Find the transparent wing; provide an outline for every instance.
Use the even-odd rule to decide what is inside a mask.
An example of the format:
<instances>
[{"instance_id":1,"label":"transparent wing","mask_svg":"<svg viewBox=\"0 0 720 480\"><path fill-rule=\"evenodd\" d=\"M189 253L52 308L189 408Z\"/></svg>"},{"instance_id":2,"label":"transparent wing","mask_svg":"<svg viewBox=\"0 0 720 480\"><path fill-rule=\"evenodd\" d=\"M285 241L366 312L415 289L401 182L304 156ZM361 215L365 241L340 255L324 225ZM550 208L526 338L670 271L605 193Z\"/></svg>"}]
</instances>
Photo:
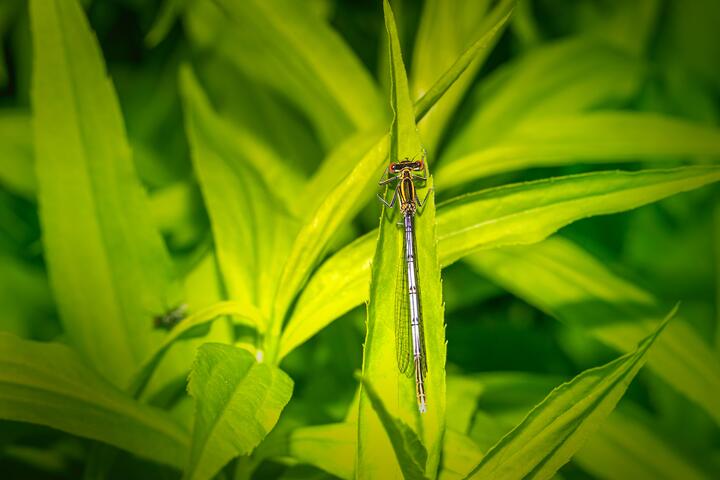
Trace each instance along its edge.
<instances>
[{"instance_id":1,"label":"transparent wing","mask_svg":"<svg viewBox=\"0 0 720 480\"><path fill-rule=\"evenodd\" d=\"M410 328L409 303L407 272L407 265L405 259L404 242L403 240L402 255L398 260L395 294L395 334L397 363L400 372L410 376L413 374L413 369L408 368L412 361L412 354Z\"/></svg>"}]
</instances>

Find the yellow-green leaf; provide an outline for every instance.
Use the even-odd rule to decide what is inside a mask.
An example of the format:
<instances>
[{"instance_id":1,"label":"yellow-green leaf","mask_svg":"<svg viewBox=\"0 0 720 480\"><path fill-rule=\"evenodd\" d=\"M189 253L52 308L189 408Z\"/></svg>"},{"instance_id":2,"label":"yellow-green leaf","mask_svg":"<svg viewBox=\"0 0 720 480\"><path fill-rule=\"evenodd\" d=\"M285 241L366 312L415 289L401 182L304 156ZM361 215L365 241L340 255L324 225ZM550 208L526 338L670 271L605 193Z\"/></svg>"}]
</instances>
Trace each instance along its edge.
<instances>
[{"instance_id":1,"label":"yellow-green leaf","mask_svg":"<svg viewBox=\"0 0 720 480\"><path fill-rule=\"evenodd\" d=\"M604 163L643 160L654 160L703 159L708 156L716 160L720 155L720 129L714 128L659 114L630 112L599 112L560 116L534 118L522 123L508 135L499 141L443 164L437 175L438 181L444 188L468 182L487 176L527 168L594 163Z\"/></svg>"},{"instance_id":2,"label":"yellow-green leaf","mask_svg":"<svg viewBox=\"0 0 720 480\"><path fill-rule=\"evenodd\" d=\"M220 119L211 107L190 69L184 68L180 77L185 104L187 127L190 139L193 161L210 218L219 263L229 298L259 308L266 318L270 317L280 274L291 243L296 226L290 214L258 167L264 161L269 167L279 163L270 149L245 131L234 129Z\"/></svg>"},{"instance_id":3,"label":"yellow-green leaf","mask_svg":"<svg viewBox=\"0 0 720 480\"><path fill-rule=\"evenodd\" d=\"M529 244L540 241L566 224L591 216L623 211L720 180L720 170L715 167L688 167L668 170L647 170L634 173L622 172L603 172L555 178L506 186L482 191L439 204L437 215L440 263L445 266L478 250L516 244ZM372 232L339 251L325 262L310 280L289 322L287 334L283 336L283 355L313 336L339 316L368 299L368 292L372 246L376 233Z\"/></svg>"},{"instance_id":4,"label":"yellow-green leaf","mask_svg":"<svg viewBox=\"0 0 720 480\"><path fill-rule=\"evenodd\" d=\"M253 355L246 351L229 345L206 343L200 347L189 379L188 390L195 401L195 421L188 467L185 471L185 479L212 479L224 465L236 456L250 454L276 424L281 412L291 397L293 382L284 372L266 363L257 363Z\"/></svg>"},{"instance_id":5,"label":"yellow-green leaf","mask_svg":"<svg viewBox=\"0 0 720 480\"><path fill-rule=\"evenodd\" d=\"M445 346L442 298L435 229L435 207L431 194L421 213L415 216L415 227L417 247L418 283L422 313L428 373L425 382L428 405L427 413L420 415L415 397L415 380L400 372L397 366L395 347L395 295L407 295L404 291L397 292L396 276L402 260L403 231L396 226L397 216L387 209L382 209L378 239L373 264L366 339L363 360L363 378L373 386L388 415L398 419L419 435L427 452L427 462L420 465L422 474L432 477L436 475L439 465L445 419ZM395 116L391 131L390 162L422 155L423 151L417 130L393 15L388 3L384 2L384 7L390 47L391 103ZM355 474L360 478L372 478L381 473L387 479L407 475L407 462L398 462L390 445L392 437L388 438L376 402L371 400L365 387L361 393L358 421L358 470ZM432 178L428 178L426 187L418 189L418 196L423 200L432 185ZM390 200L393 189L389 189L385 199Z\"/></svg>"},{"instance_id":6,"label":"yellow-green leaf","mask_svg":"<svg viewBox=\"0 0 720 480\"><path fill-rule=\"evenodd\" d=\"M653 333L641 342L635 351L605 365L585 371L569 382L555 389L537 406L533 409L523 421L488 452L467 478L503 480L522 479L549 479L581 448L589 436L593 434L612 411L645 362L649 350L675 312L674 309Z\"/></svg>"},{"instance_id":7,"label":"yellow-green leaf","mask_svg":"<svg viewBox=\"0 0 720 480\"><path fill-rule=\"evenodd\" d=\"M64 345L52 343L43 343L24 340L8 334L0 333L0 418L48 426L72 434L99 441L130 452L139 456L179 468L184 466L189 450L189 434L174 422L166 413L135 401L86 365L76 352Z\"/></svg>"},{"instance_id":8,"label":"yellow-green leaf","mask_svg":"<svg viewBox=\"0 0 720 480\"><path fill-rule=\"evenodd\" d=\"M355 131L370 128L382 121L386 116L377 88L368 73L339 35L310 10L294 0L222 0L218 2L193 2L185 15L191 39L197 44L214 50L228 59L248 76L273 88L298 106L311 120L324 144L330 147Z\"/></svg>"},{"instance_id":9,"label":"yellow-green leaf","mask_svg":"<svg viewBox=\"0 0 720 480\"><path fill-rule=\"evenodd\" d=\"M433 152L448 122L470 84L500 36L516 1L512 0L504 0L491 8L491 2L484 0L432 0L425 2L415 41L410 82L413 98L421 98L453 63L480 39L481 52L474 57L467 67L439 102L427 114L418 125L426 148Z\"/></svg>"},{"instance_id":10,"label":"yellow-green leaf","mask_svg":"<svg viewBox=\"0 0 720 480\"><path fill-rule=\"evenodd\" d=\"M610 347L625 352L630 351L636 343L654 329L660 314L660 306L650 293L611 272L600 259L595 258L568 240L554 237L536 245L489 250L468 257L468 263L485 276L531 304L571 326L580 328ZM720 362L704 340L686 323L679 320L668 326L668 332L658 340L647 363L654 373L702 407L720 424L720 412L717 408L717 400L720 396Z\"/></svg>"},{"instance_id":11,"label":"yellow-green leaf","mask_svg":"<svg viewBox=\"0 0 720 480\"><path fill-rule=\"evenodd\" d=\"M152 318L181 302L165 246L152 221L146 196L136 176L119 106L112 84L107 76L99 47L76 0L35 0L30 3L34 53L34 65L32 94L41 227L51 283L68 339L101 372L117 384L125 386L133 371L160 340L162 333L154 330Z\"/></svg>"}]
</instances>

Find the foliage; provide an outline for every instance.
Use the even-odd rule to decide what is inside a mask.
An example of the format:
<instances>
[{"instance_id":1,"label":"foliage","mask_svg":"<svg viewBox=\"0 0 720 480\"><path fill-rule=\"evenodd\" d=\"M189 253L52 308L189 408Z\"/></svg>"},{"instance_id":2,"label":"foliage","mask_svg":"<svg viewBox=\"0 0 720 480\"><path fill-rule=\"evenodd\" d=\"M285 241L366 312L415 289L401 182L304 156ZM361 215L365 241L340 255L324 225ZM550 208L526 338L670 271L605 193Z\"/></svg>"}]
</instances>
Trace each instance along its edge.
<instances>
[{"instance_id":1,"label":"foliage","mask_svg":"<svg viewBox=\"0 0 720 480\"><path fill-rule=\"evenodd\" d=\"M541 0L449 0L354 2L343 0L187 0L141 1L8 0L0 4L0 296L0 469L11 478L441 478L716 478L720 473L720 313L720 208L716 183L720 178L720 92L716 2L671 0L548 2ZM428 179L417 195L429 199L416 221L418 276L428 363L428 412L417 412L414 380L397 369L394 316L397 274L402 248L397 212L379 206L377 181L390 162L422 155L427 149Z\"/></svg>"}]
</instances>

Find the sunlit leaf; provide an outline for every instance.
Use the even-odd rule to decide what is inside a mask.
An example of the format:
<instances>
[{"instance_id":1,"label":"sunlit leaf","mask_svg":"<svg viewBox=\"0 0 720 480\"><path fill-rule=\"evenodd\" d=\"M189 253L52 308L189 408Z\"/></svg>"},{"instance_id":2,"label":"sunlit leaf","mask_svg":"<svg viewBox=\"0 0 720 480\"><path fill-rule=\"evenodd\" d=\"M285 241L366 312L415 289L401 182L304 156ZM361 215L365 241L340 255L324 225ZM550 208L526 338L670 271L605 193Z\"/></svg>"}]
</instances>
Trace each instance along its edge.
<instances>
[{"instance_id":1,"label":"sunlit leaf","mask_svg":"<svg viewBox=\"0 0 720 480\"><path fill-rule=\"evenodd\" d=\"M136 402L84 364L83 360L73 351L64 345L28 341L0 332L0 418L44 425L76 435L96 440L131 452L141 457L181 468L185 464L189 448L189 434L180 427L164 412Z\"/></svg>"},{"instance_id":2,"label":"sunlit leaf","mask_svg":"<svg viewBox=\"0 0 720 480\"><path fill-rule=\"evenodd\" d=\"M136 176L113 86L107 77L98 45L77 2L73 0L36 1L30 2L34 50L33 105L40 210L44 244L51 282L68 339L105 375L117 384L124 385L134 369L159 341L162 334L153 330L152 317L179 302L179 292L173 280L170 262L160 236L153 225L146 197Z\"/></svg>"},{"instance_id":3,"label":"sunlit leaf","mask_svg":"<svg viewBox=\"0 0 720 480\"><path fill-rule=\"evenodd\" d=\"M295 458L305 463L315 466L344 480L354 479L357 436L357 428L355 424L343 423L324 425L303 427L292 432L289 439L289 452Z\"/></svg>"},{"instance_id":4,"label":"sunlit leaf","mask_svg":"<svg viewBox=\"0 0 720 480\"><path fill-rule=\"evenodd\" d=\"M637 91L644 72L644 66L634 58L596 39L577 37L543 46L496 72L475 89L470 100L472 114L453 137L444 151L441 163L446 163L492 144L509 135L516 126L524 120L552 115L570 114L622 102Z\"/></svg>"},{"instance_id":5,"label":"sunlit leaf","mask_svg":"<svg viewBox=\"0 0 720 480\"><path fill-rule=\"evenodd\" d=\"M572 243L561 238L552 238L531 247L517 247L484 251L468 258L468 262L490 279L537 307L571 326L580 328L612 348L622 351L630 351L636 343L655 328L661 308L651 294L610 271L601 260L595 258ZM648 366L661 378L704 408L719 423L720 413L716 407L720 391L720 362L704 340L687 324L678 320L669 325L667 334L658 339L648 360Z\"/></svg>"},{"instance_id":6,"label":"sunlit leaf","mask_svg":"<svg viewBox=\"0 0 720 480\"><path fill-rule=\"evenodd\" d=\"M358 298L368 298L368 280L370 276L371 260L373 254L375 235L371 233L358 239L334 255L316 271L308 285L304 288L294 309L290 320L283 330L280 349L280 359L285 356L339 316L358 305Z\"/></svg>"},{"instance_id":7,"label":"sunlit leaf","mask_svg":"<svg viewBox=\"0 0 720 480\"><path fill-rule=\"evenodd\" d=\"M470 84L500 36L510 13L515 4L515 0L504 0L492 8L489 1L481 0L431 0L424 3L422 15L414 45L410 83L413 98L420 98L427 92L444 72L451 67L454 61L462 55L473 56L472 60L438 104L433 107L418 125L426 148L433 152L448 122ZM475 52L475 47L482 52Z\"/></svg>"},{"instance_id":8,"label":"sunlit leaf","mask_svg":"<svg viewBox=\"0 0 720 480\"><path fill-rule=\"evenodd\" d=\"M439 258L442 265L446 266L461 258L478 250L516 244L528 244L540 241L568 223L592 216L628 210L720 179L720 173L716 167L689 167L677 169L640 171L636 173L620 172L602 172L551 179L505 186L475 193L440 204L437 212ZM368 299L369 274L374 233L370 233L338 252L326 261L309 282L306 289L312 296L303 295L289 324L292 328L283 339L283 352L287 352L308 339L346 311Z\"/></svg>"},{"instance_id":9,"label":"sunlit leaf","mask_svg":"<svg viewBox=\"0 0 720 480\"><path fill-rule=\"evenodd\" d=\"M385 470L385 478L393 478L399 475L383 428L389 433L387 422L378 406L379 401L389 416L397 418L419 435L427 452L427 461L419 461L420 473L434 476L439 466L445 420L445 338L440 275L436 249L435 220L435 207L432 195L425 197L432 187L432 178L428 177L426 184L416 192L420 199L427 199L422 211L414 219L417 246L415 258L418 266L417 280L422 312L425 350L428 373L425 380L425 389L429 408L420 416L415 398L415 376L408 377L397 369L397 355L395 349L395 295L408 295L403 291L396 292L398 268L402 261L403 230L397 228L395 215L388 209L382 208L378 240L373 263L366 337L363 359L363 378L373 386L378 395L377 401L370 398L364 388L361 393L358 421L358 475L362 477ZM390 47L391 103L395 116L391 130L390 159L395 162L422 154L422 147L416 126L394 18L389 4L385 1L384 8ZM390 441L395 448L403 475L408 476L410 466L399 457L396 441L391 434ZM388 187L385 197L388 202L394 190Z\"/></svg>"},{"instance_id":10,"label":"sunlit leaf","mask_svg":"<svg viewBox=\"0 0 720 480\"><path fill-rule=\"evenodd\" d=\"M186 13L190 36L197 44L213 49L228 59L249 76L276 89L297 105L312 121L326 146L332 146L352 132L372 127L384 119L386 115L376 87L367 72L343 41L340 36L311 11L293 0L222 0L216 3L195 1Z\"/></svg>"},{"instance_id":11,"label":"sunlit leaf","mask_svg":"<svg viewBox=\"0 0 720 480\"><path fill-rule=\"evenodd\" d=\"M569 382L558 387L530 412L523 422L507 435L487 453L467 478L520 479L534 478L541 479L551 478L582 446L590 435L594 433L613 409L645 362L648 351L670 318L675 314L674 310L658 328L655 332L641 342L635 351L605 365L585 371Z\"/></svg>"},{"instance_id":12,"label":"sunlit leaf","mask_svg":"<svg viewBox=\"0 0 720 480\"><path fill-rule=\"evenodd\" d=\"M363 378L363 394L377 415L389 439L404 479L419 480L427 479L424 472L428 454L416 432L401 420L393 416L386 408L380 395L368 381ZM369 459L362 454L362 449L368 449L368 443L363 446L362 423L364 419L360 416L359 460L366 463L361 463L356 476L362 478L371 478L382 475L387 477L391 472L384 471L382 463L368 461ZM376 441L365 436L366 442ZM361 398L361 409L363 408Z\"/></svg>"},{"instance_id":13,"label":"sunlit leaf","mask_svg":"<svg viewBox=\"0 0 720 480\"><path fill-rule=\"evenodd\" d=\"M360 133L337 148L325 161L315 176L308 182L305 197L308 204L306 225L301 229L286 267L282 282L285 288L280 292L276 312L284 314L297 290L307 279L310 270L315 265L333 236L360 208L372 195L373 185L386 166L388 151L389 135L382 136L380 132L373 129ZM506 20L507 15L499 20L493 29L468 48L415 105L415 122L419 121L445 94L473 61L481 57ZM279 323L274 328L279 329Z\"/></svg>"},{"instance_id":14,"label":"sunlit leaf","mask_svg":"<svg viewBox=\"0 0 720 480\"><path fill-rule=\"evenodd\" d=\"M659 432L657 427L653 428L652 423L645 419L634 410L619 408L611 415L578 453L573 457L573 461L597 478L609 479L618 478L631 478L639 480L668 480L681 479L696 480L713 478L682 455L680 451Z\"/></svg>"},{"instance_id":15,"label":"sunlit leaf","mask_svg":"<svg viewBox=\"0 0 720 480\"><path fill-rule=\"evenodd\" d=\"M460 433L453 429L447 428L445 435L444 446L441 470L438 478L441 480L458 480L466 477L483 456L483 452L472 439Z\"/></svg>"},{"instance_id":16,"label":"sunlit leaf","mask_svg":"<svg viewBox=\"0 0 720 480\"><path fill-rule=\"evenodd\" d=\"M289 248L295 226L289 213L254 164L267 156L268 169L276 162L271 151L246 132L232 129L213 112L200 87L189 69L183 69L181 78L194 164L210 217L218 258L229 298L261 309L266 317L270 317L279 275Z\"/></svg>"},{"instance_id":17,"label":"sunlit leaf","mask_svg":"<svg viewBox=\"0 0 720 480\"><path fill-rule=\"evenodd\" d=\"M605 163L638 160L655 160L702 159L707 156L720 157L720 130L658 114L621 112L604 112L555 117L546 117L528 120L503 139L485 148L469 153L446 164L438 172L438 181L444 188L471 181L486 176L528 168L589 163Z\"/></svg>"},{"instance_id":18,"label":"sunlit leaf","mask_svg":"<svg viewBox=\"0 0 720 480\"><path fill-rule=\"evenodd\" d=\"M616 213L634 208L720 180L720 167L686 167L675 169L628 172L612 171L575 175L504 186L467 195L443 203L440 207L444 213L438 217L438 229L442 264L446 265L477 249L517 244L528 244L540 241L571 222L596 215Z\"/></svg>"},{"instance_id":19,"label":"sunlit leaf","mask_svg":"<svg viewBox=\"0 0 720 480\"><path fill-rule=\"evenodd\" d=\"M195 400L195 422L189 462L184 479L210 479L229 461L236 456L249 454L275 425L281 412L291 397L293 382L284 372L266 363L257 363L253 355L246 351L229 345L207 343L200 347L188 384L188 391Z\"/></svg>"}]
</instances>

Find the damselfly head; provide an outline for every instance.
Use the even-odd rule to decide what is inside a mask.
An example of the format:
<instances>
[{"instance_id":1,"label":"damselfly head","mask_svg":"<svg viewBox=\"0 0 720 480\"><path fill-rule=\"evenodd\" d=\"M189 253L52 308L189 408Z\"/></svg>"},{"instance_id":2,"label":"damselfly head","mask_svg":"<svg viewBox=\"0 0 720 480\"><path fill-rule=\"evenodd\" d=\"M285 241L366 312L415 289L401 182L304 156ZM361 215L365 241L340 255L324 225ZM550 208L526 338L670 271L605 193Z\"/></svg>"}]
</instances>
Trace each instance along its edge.
<instances>
[{"instance_id":1,"label":"damselfly head","mask_svg":"<svg viewBox=\"0 0 720 480\"><path fill-rule=\"evenodd\" d=\"M399 173L404 170L407 169L414 171L424 171L424 160L411 160L406 158L399 162L394 162L390 164L389 169L391 173Z\"/></svg>"}]
</instances>

